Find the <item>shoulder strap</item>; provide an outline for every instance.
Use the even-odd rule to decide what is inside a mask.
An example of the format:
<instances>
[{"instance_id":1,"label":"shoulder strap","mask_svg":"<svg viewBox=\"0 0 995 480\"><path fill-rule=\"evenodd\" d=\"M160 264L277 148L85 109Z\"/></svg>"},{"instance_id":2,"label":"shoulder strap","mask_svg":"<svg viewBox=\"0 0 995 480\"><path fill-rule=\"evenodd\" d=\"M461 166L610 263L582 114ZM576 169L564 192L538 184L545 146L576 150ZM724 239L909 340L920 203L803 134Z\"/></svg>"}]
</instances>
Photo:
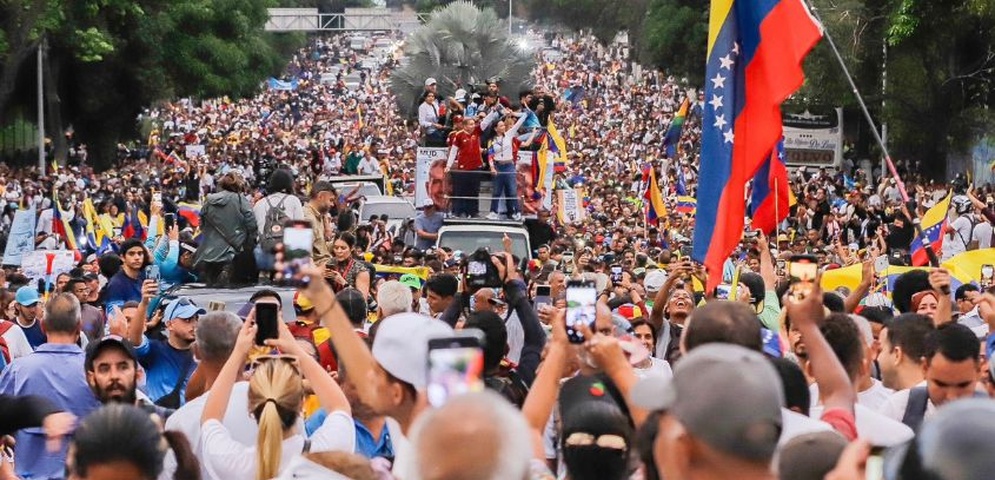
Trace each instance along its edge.
<instances>
[{"instance_id":1,"label":"shoulder strap","mask_svg":"<svg viewBox=\"0 0 995 480\"><path fill-rule=\"evenodd\" d=\"M905 411L902 419L902 423L910 427L915 432L917 432L923 420L929 399L927 389L924 387L911 388Z\"/></svg>"},{"instance_id":2,"label":"shoulder strap","mask_svg":"<svg viewBox=\"0 0 995 480\"><path fill-rule=\"evenodd\" d=\"M13 323L12 322L8 320L3 320L5 321L0 321L0 336L4 335L9 329L13 327Z\"/></svg>"}]
</instances>

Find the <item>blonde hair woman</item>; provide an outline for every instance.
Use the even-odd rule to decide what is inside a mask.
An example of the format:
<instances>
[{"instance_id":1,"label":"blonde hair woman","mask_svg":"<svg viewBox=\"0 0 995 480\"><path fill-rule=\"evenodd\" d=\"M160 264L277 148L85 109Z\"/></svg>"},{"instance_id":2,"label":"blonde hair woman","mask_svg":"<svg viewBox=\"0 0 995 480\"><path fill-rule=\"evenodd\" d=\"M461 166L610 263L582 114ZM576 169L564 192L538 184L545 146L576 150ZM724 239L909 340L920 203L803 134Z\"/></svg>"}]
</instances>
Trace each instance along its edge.
<instances>
[{"instance_id":1,"label":"blonde hair woman","mask_svg":"<svg viewBox=\"0 0 995 480\"><path fill-rule=\"evenodd\" d=\"M243 325L232 353L209 392L202 416L202 461L213 478L222 478L267 480L277 476L296 458L307 452L355 451L355 432L348 401L337 384L318 363L299 346L282 320L278 320L279 338L265 341L268 346L278 348L283 355L259 357L249 382L248 406L259 427L256 446L247 446L233 439L222 423L234 383L241 376L256 335L255 314L254 310ZM308 380L322 408L331 413L310 438L306 439L297 427L305 396L303 379Z\"/></svg>"}]
</instances>

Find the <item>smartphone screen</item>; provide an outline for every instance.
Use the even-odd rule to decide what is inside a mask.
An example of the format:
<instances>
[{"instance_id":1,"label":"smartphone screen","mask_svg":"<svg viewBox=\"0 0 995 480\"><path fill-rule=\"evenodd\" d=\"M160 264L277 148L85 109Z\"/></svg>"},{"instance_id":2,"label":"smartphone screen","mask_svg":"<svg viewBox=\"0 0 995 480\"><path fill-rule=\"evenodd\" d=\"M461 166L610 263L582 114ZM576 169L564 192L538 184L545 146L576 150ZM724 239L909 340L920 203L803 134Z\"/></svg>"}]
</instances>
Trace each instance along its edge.
<instances>
[{"instance_id":1,"label":"smartphone screen","mask_svg":"<svg viewBox=\"0 0 995 480\"><path fill-rule=\"evenodd\" d=\"M980 282L983 287L990 287L995 281L995 265L989 264L984 264L981 268L981 275Z\"/></svg>"},{"instance_id":2,"label":"smartphone screen","mask_svg":"<svg viewBox=\"0 0 995 480\"><path fill-rule=\"evenodd\" d=\"M257 327L255 343L260 346L265 345L265 339L274 339L278 337L278 305L271 303L257 303L255 306L255 320Z\"/></svg>"},{"instance_id":3,"label":"smartphone screen","mask_svg":"<svg viewBox=\"0 0 995 480\"><path fill-rule=\"evenodd\" d=\"M173 228L176 222L175 214L171 213L166 213L163 218L164 220L164 226L167 231Z\"/></svg>"},{"instance_id":4,"label":"smartphone screen","mask_svg":"<svg viewBox=\"0 0 995 480\"><path fill-rule=\"evenodd\" d=\"M815 279L818 273L818 261L816 257L811 255L793 255L788 266L788 271L791 283L791 294L799 300L804 298L811 293L812 287Z\"/></svg>"},{"instance_id":5,"label":"smartphone screen","mask_svg":"<svg viewBox=\"0 0 995 480\"><path fill-rule=\"evenodd\" d=\"M722 300L728 300L730 297L732 286L729 284L721 284L716 287L716 298Z\"/></svg>"},{"instance_id":6,"label":"smartphone screen","mask_svg":"<svg viewBox=\"0 0 995 480\"><path fill-rule=\"evenodd\" d=\"M612 283L616 284L622 282L622 267L618 265L613 265L610 270L611 272L610 276Z\"/></svg>"},{"instance_id":7,"label":"smartphone screen","mask_svg":"<svg viewBox=\"0 0 995 480\"><path fill-rule=\"evenodd\" d=\"M451 396L480 391L484 388L483 379L483 352L480 337L473 335L460 335L454 337L429 340L428 354L428 379L426 392L429 403L433 406L438 407L444 404Z\"/></svg>"},{"instance_id":8,"label":"smartphone screen","mask_svg":"<svg viewBox=\"0 0 995 480\"><path fill-rule=\"evenodd\" d=\"M579 330L580 325L586 325L593 329L596 311L597 292L593 282L583 281L571 281L567 283L566 298L567 307L566 322L566 330L570 343L584 343L584 339Z\"/></svg>"},{"instance_id":9,"label":"smartphone screen","mask_svg":"<svg viewBox=\"0 0 995 480\"><path fill-rule=\"evenodd\" d=\"M786 261L782 258L776 259L776 272L777 276L783 277L786 273Z\"/></svg>"},{"instance_id":10,"label":"smartphone screen","mask_svg":"<svg viewBox=\"0 0 995 480\"><path fill-rule=\"evenodd\" d=\"M154 203L162 204L162 196L161 192L153 192L152 196L153 202Z\"/></svg>"},{"instance_id":11,"label":"smartphone screen","mask_svg":"<svg viewBox=\"0 0 995 480\"><path fill-rule=\"evenodd\" d=\"M283 241L282 260L277 262L277 280L280 284L295 286L304 283L307 279L297 279L301 267L310 263L313 240L313 232L310 222L305 220L291 220L286 223L283 232Z\"/></svg>"},{"instance_id":12,"label":"smartphone screen","mask_svg":"<svg viewBox=\"0 0 995 480\"><path fill-rule=\"evenodd\" d=\"M151 280L155 282L160 282L160 267L157 265L150 265L145 268L145 280Z\"/></svg>"},{"instance_id":13,"label":"smartphone screen","mask_svg":"<svg viewBox=\"0 0 995 480\"><path fill-rule=\"evenodd\" d=\"M540 311L544 306L552 304L551 289L549 285L536 285L536 294L534 300L534 304L536 311Z\"/></svg>"}]
</instances>

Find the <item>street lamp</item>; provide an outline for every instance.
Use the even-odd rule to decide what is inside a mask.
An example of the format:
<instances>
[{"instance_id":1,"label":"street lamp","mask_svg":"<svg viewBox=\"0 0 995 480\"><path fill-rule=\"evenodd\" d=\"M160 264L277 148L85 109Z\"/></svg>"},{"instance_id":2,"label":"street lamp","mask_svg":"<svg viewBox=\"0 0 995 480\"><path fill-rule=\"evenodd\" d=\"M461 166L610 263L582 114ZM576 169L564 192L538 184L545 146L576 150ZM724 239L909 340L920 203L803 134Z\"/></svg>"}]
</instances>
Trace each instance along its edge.
<instances>
[{"instance_id":1,"label":"street lamp","mask_svg":"<svg viewBox=\"0 0 995 480\"><path fill-rule=\"evenodd\" d=\"M509 4L508 15L508 33L509 37L512 36L512 17L513 19L512 12L513 0L508 0Z\"/></svg>"}]
</instances>

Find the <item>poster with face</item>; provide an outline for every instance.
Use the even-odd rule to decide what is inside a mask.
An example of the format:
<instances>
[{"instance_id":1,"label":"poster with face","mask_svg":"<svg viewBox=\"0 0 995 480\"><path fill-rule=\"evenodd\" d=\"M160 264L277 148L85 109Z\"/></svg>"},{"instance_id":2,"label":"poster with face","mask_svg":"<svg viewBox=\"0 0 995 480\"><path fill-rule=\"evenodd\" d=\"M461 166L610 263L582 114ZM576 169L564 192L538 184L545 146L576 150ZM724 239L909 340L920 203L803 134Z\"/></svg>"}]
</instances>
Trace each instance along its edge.
<instances>
[{"instance_id":1,"label":"poster with face","mask_svg":"<svg viewBox=\"0 0 995 480\"><path fill-rule=\"evenodd\" d=\"M448 211L448 196L450 188L445 170L447 158L447 149L438 147L418 147L416 155L415 188L415 205L419 207L424 205L425 200L431 199L439 211Z\"/></svg>"}]
</instances>

